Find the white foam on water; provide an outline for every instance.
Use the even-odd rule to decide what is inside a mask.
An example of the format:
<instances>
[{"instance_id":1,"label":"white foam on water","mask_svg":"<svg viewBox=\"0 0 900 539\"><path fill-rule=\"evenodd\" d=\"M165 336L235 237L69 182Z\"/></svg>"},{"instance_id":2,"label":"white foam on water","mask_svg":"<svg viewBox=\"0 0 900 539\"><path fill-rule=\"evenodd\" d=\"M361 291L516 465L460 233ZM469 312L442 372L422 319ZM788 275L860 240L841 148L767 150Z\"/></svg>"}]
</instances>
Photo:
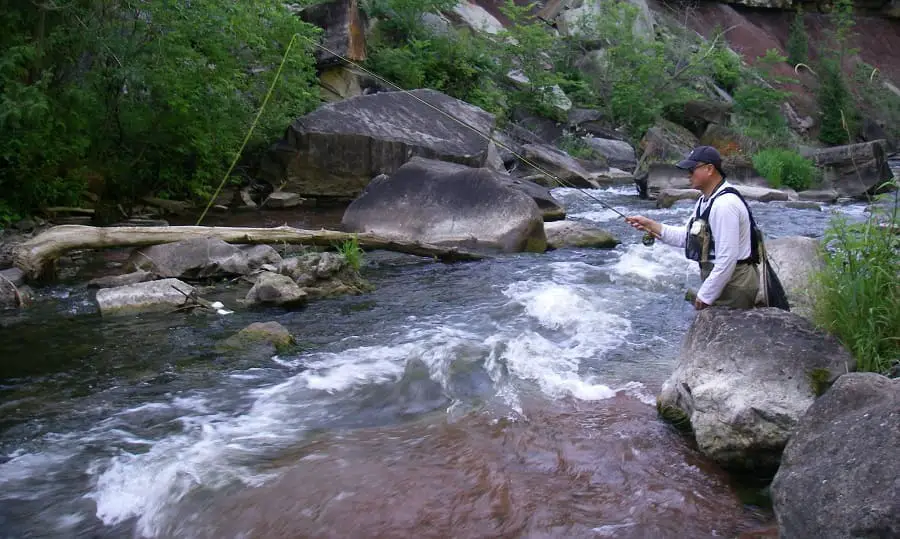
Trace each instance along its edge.
<instances>
[{"instance_id":1,"label":"white foam on water","mask_svg":"<svg viewBox=\"0 0 900 539\"><path fill-rule=\"evenodd\" d=\"M648 247L641 244L634 244L626 246L623 253L610 269L612 278L614 282L619 278L636 278L646 281L662 281L677 284L683 284L685 277L697 272L696 264L686 259L681 249L663 244L659 241Z\"/></svg>"},{"instance_id":2,"label":"white foam on water","mask_svg":"<svg viewBox=\"0 0 900 539\"><path fill-rule=\"evenodd\" d=\"M619 344L631 330L631 321L610 312L614 306L609 304L590 287L543 281L519 281L508 286L504 292L511 302L522 306L525 314L511 326L523 328L513 332L505 331L491 337L488 341L492 348L495 382L500 378L497 366L502 364L511 376L536 383L543 393L554 398L570 395L583 400L594 400L612 397L616 391L592 378L581 374L582 361L596 358ZM517 404L514 399L510 404Z\"/></svg>"},{"instance_id":3,"label":"white foam on water","mask_svg":"<svg viewBox=\"0 0 900 539\"><path fill-rule=\"evenodd\" d=\"M603 223L613 221L622 217L611 209L601 209L599 210L594 210L583 212L570 213L569 218L576 219L582 219L598 223Z\"/></svg>"},{"instance_id":4,"label":"white foam on water","mask_svg":"<svg viewBox=\"0 0 900 539\"><path fill-rule=\"evenodd\" d=\"M253 485L267 480L272 476L254 471L253 464L266 452L294 444L303 437L309 420L324 418L326 404L336 398L347 398L345 393L366 385L396 382L402 376L409 360L420 359L428 366L434 378L444 384L449 363L460 355L460 346L471 346L476 336L463 330L445 327L427 327L413 330L403 337L404 341L388 346L362 346L335 353L321 353L305 358L306 370L277 385L258 388L249 392L252 402L249 409L239 415L208 414L206 401L202 397L181 398L178 407L202 412L179 417L183 432L155 442L144 452L136 452L121 448L115 457L95 461L88 471L95 479L94 489L85 497L95 500L97 517L110 526L136 517L136 532L143 536L154 537L163 530L170 513L186 495L198 488L218 488L236 482ZM115 433L121 444L131 446L139 440L118 428Z\"/></svg>"}]
</instances>

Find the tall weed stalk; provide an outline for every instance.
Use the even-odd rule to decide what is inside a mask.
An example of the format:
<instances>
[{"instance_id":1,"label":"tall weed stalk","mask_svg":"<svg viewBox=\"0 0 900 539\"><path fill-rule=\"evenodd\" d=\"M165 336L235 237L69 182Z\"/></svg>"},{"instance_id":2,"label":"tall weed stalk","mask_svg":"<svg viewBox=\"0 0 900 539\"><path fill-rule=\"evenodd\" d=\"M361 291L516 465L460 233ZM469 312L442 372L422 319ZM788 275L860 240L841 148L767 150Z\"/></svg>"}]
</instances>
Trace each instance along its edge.
<instances>
[{"instance_id":1,"label":"tall weed stalk","mask_svg":"<svg viewBox=\"0 0 900 539\"><path fill-rule=\"evenodd\" d=\"M894 178L894 193L883 195L871 208L870 215L864 223L850 224L846 218L835 218L825 233L824 267L816 277L817 296L815 317L818 324L839 338L856 359L858 371L887 373L894 364L900 363L900 223L898 219L898 179Z\"/></svg>"}]
</instances>

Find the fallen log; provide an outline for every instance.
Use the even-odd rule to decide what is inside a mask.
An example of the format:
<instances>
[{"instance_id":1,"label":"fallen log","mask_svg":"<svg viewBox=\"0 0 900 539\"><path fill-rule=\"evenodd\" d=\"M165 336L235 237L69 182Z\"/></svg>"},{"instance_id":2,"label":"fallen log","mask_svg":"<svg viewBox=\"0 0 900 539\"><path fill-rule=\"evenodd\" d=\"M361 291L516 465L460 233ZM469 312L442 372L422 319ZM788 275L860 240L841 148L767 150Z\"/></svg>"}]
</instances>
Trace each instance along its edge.
<instances>
[{"instance_id":1,"label":"fallen log","mask_svg":"<svg viewBox=\"0 0 900 539\"><path fill-rule=\"evenodd\" d=\"M197 238L216 238L229 243L244 244L304 244L314 246L331 246L350 240L356 239L361 249L368 250L389 250L418 256L433 257L444 262L479 260L485 256L451 247L443 247L419 242L395 240L365 233L351 233L329 230L307 230L284 226L268 228L182 226L146 227L98 227L79 225L62 225L51 228L16 246L13 253L14 264L24 272L27 278L32 280L50 277L54 263L61 255L71 250L125 247L140 247Z\"/></svg>"}]
</instances>

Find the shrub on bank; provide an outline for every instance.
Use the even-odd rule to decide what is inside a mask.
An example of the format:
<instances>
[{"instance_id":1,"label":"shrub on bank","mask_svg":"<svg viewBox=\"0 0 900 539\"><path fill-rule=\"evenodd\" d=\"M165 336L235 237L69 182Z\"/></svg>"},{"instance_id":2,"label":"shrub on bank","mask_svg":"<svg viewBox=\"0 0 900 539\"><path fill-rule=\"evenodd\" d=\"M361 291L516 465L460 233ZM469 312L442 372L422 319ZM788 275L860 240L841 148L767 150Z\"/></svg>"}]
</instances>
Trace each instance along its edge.
<instances>
[{"instance_id":1,"label":"shrub on bank","mask_svg":"<svg viewBox=\"0 0 900 539\"><path fill-rule=\"evenodd\" d=\"M850 224L843 218L835 219L826 232L825 266L815 278L816 298L815 320L818 324L839 338L857 360L857 370L886 373L900 361L900 216L898 212L898 192L886 196L894 199L890 205L875 205L866 221L860 224Z\"/></svg>"},{"instance_id":2,"label":"shrub on bank","mask_svg":"<svg viewBox=\"0 0 900 539\"><path fill-rule=\"evenodd\" d=\"M752 157L753 167L775 187L787 186L799 191L807 189L811 186L816 175L816 169L814 163L792 150L772 148L759 151Z\"/></svg>"}]
</instances>

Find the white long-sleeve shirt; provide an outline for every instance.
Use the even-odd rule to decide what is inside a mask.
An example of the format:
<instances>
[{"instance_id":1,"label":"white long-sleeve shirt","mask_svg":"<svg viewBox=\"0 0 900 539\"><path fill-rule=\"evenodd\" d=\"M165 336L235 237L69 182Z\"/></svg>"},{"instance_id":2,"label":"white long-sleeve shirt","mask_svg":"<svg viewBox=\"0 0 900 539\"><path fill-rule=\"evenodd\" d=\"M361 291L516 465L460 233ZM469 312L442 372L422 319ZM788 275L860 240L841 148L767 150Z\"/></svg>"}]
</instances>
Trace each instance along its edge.
<instances>
[{"instance_id":1,"label":"white long-sleeve shirt","mask_svg":"<svg viewBox=\"0 0 900 539\"><path fill-rule=\"evenodd\" d=\"M731 192L719 196L713 205L709 217L709 226L714 242L714 246L709 255L715 265L710 274L701 286L696 297L705 304L711 305L718 299L727 283L731 280L737 261L751 257L751 241L749 213L739 197ZM664 243L684 248L686 239L687 227L662 224L661 239ZM702 216L715 192L709 197L701 196L696 203L692 217L697 214L697 207ZM727 181L719 189L730 186Z\"/></svg>"}]
</instances>

